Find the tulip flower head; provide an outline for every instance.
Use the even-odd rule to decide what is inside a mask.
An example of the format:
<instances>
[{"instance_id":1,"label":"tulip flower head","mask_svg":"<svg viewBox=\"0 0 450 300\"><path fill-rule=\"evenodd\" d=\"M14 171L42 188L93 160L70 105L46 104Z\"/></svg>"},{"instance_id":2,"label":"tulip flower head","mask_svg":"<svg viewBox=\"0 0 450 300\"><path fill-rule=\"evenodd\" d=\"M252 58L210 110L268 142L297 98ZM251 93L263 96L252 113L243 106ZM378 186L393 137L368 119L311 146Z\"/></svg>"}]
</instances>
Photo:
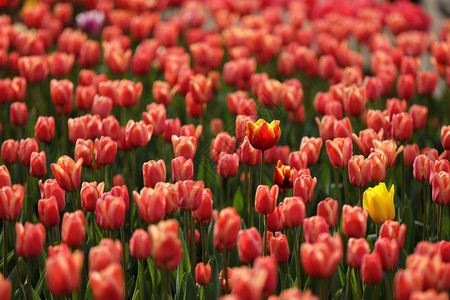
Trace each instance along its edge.
<instances>
[{"instance_id":1,"label":"tulip flower head","mask_svg":"<svg viewBox=\"0 0 450 300\"><path fill-rule=\"evenodd\" d=\"M246 134L248 138L251 145L256 149L262 150L266 150L271 148L276 145L281 135L280 122L279 120L274 120L269 125L264 119L260 119L255 123L250 121L245 124L247 129Z\"/></svg>"},{"instance_id":2,"label":"tulip flower head","mask_svg":"<svg viewBox=\"0 0 450 300\"><path fill-rule=\"evenodd\" d=\"M387 220L393 220L395 216L394 198L395 188L393 184L388 192L386 185L382 182L376 186L372 188L368 188L364 193L363 198L363 208L368 210L370 216L375 223L379 224L383 224Z\"/></svg>"}]
</instances>

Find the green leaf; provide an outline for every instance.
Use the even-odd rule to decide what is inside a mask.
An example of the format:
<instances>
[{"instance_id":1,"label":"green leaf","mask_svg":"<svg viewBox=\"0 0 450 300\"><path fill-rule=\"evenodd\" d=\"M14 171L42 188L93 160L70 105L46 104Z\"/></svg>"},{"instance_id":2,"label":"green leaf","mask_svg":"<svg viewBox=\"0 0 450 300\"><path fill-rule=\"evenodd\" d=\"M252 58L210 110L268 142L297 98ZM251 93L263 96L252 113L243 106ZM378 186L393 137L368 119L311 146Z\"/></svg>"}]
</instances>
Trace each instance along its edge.
<instances>
[{"instance_id":1,"label":"green leaf","mask_svg":"<svg viewBox=\"0 0 450 300\"><path fill-rule=\"evenodd\" d=\"M405 235L405 240L404 249L408 252L410 251L414 232L414 217L413 212L411 206L407 204L404 209L403 212L403 222L407 227Z\"/></svg>"},{"instance_id":2,"label":"green leaf","mask_svg":"<svg viewBox=\"0 0 450 300\"><path fill-rule=\"evenodd\" d=\"M240 187L238 187L238 188L234 195L233 203L233 207L237 210L240 215L242 215L244 211L244 204L243 195Z\"/></svg>"},{"instance_id":3,"label":"green leaf","mask_svg":"<svg viewBox=\"0 0 450 300\"><path fill-rule=\"evenodd\" d=\"M196 299L197 297L197 286L191 274L192 273L187 273L186 290L185 288L184 299L187 300L192 299Z\"/></svg>"},{"instance_id":4,"label":"green leaf","mask_svg":"<svg viewBox=\"0 0 450 300\"><path fill-rule=\"evenodd\" d=\"M346 284L346 275L344 270L342 264L339 264L338 267L339 275L342 287L343 286L347 285Z\"/></svg>"},{"instance_id":5,"label":"green leaf","mask_svg":"<svg viewBox=\"0 0 450 300\"><path fill-rule=\"evenodd\" d=\"M308 276L305 283L303 290L304 290L311 287L311 278L312 277Z\"/></svg>"}]
</instances>

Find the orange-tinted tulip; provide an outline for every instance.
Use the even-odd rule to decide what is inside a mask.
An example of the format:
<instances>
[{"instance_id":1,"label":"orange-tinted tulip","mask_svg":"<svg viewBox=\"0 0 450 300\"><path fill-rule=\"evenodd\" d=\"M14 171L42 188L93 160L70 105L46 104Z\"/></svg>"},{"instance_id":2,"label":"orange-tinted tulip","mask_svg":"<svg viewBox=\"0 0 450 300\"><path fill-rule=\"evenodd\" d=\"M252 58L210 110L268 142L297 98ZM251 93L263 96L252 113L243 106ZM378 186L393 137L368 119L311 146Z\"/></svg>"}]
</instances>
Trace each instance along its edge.
<instances>
[{"instance_id":1,"label":"orange-tinted tulip","mask_svg":"<svg viewBox=\"0 0 450 300\"><path fill-rule=\"evenodd\" d=\"M238 232L239 232L241 224L241 218L237 212L233 207L227 207L221 211L214 225L214 244L215 248L219 251L229 251L233 249L236 244Z\"/></svg>"},{"instance_id":2,"label":"orange-tinted tulip","mask_svg":"<svg viewBox=\"0 0 450 300\"><path fill-rule=\"evenodd\" d=\"M327 222L330 228L332 228L336 226L338 219L338 215L339 205L338 201L335 200L331 198L326 198L326 199L320 202L319 203L317 207L317 215L323 217Z\"/></svg>"},{"instance_id":3,"label":"orange-tinted tulip","mask_svg":"<svg viewBox=\"0 0 450 300\"><path fill-rule=\"evenodd\" d=\"M112 240L107 238L103 238L100 242L98 246L95 246L90 249L89 254L88 260L89 264L89 272L90 276L93 272L99 272L103 270L112 264L116 263L120 264L122 261L122 244L120 240Z\"/></svg>"},{"instance_id":4,"label":"orange-tinted tulip","mask_svg":"<svg viewBox=\"0 0 450 300\"><path fill-rule=\"evenodd\" d=\"M259 185L256 191L255 198L255 210L259 213L265 215L272 213L274 210L277 202L279 189L278 185L274 185L270 188L265 185Z\"/></svg>"},{"instance_id":5,"label":"orange-tinted tulip","mask_svg":"<svg viewBox=\"0 0 450 300\"><path fill-rule=\"evenodd\" d=\"M139 228L134 231L134 232L130 240L130 252L131 256L137 259L145 259L149 257L151 253L151 246L149 234L144 230Z\"/></svg>"},{"instance_id":6,"label":"orange-tinted tulip","mask_svg":"<svg viewBox=\"0 0 450 300\"><path fill-rule=\"evenodd\" d=\"M100 228L107 230L114 230L119 228L123 226L124 224L126 206L124 202L121 198L112 195L108 195L97 201L95 211L97 223Z\"/></svg>"},{"instance_id":7,"label":"orange-tinted tulip","mask_svg":"<svg viewBox=\"0 0 450 300\"><path fill-rule=\"evenodd\" d=\"M195 137L191 136L182 136L178 137L174 135L172 135L172 139L171 137L173 147L174 155L175 157L182 156L186 158L186 159L193 158L195 155L197 147L197 140Z\"/></svg>"},{"instance_id":8,"label":"orange-tinted tulip","mask_svg":"<svg viewBox=\"0 0 450 300\"><path fill-rule=\"evenodd\" d=\"M152 248L152 257L155 261L158 268L164 270L171 271L178 267L181 260L182 253L181 242L178 237L179 233L179 225L177 221L172 219L158 223L158 225L149 225L148 231L150 236Z\"/></svg>"},{"instance_id":9,"label":"orange-tinted tulip","mask_svg":"<svg viewBox=\"0 0 450 300\"><path fill-rule=\"evenodd\" d=\"M54 162L51 166L52 171L59 186L63 189L67 191L71 191L76 189L80 186L81 182L81 167L84 159L80 159L76 162L68 156L64 155L59 158L56 164Z\"/></svg>"},{"instance_id":10,"label":"orange-tinted tulip","mask_svg":"<svg viewBox=\"0 0 450 300\"><path fill-rule=\"evenodd\" d=\"M252 228L245 230L240 230L237 237L237 246L240 260L243 264L252 263L256 258L262 254L263 247L260 234L256 228L252 226Z\"/></svg>"},{"instance_id":11,"label":"orange-tinted tulip","mask_svg":"<svg viewBox=\"0 0 450 300\"><path fill-rule=\"evenodd\" d=\"M364 283L370 285L374 285L379 284L382 280L383 276L383 272L381 260L377 252L372 253L364 255L362 259L361 268L361 278Z\"/></svg>"},{"instance_id":12,"label":"orange-tinted tulip","mask_svg":"<svg viewBox=\"0 0 450 300\"><path fill-rule=\"evenodd\" d=\"M364 159L364 156L360 155L356 155L351 157L351 158L348 162L348 171L350 183L355 186L360 188L365 186L369 183L371 176L371 167L372 165L370 159Z\"/></svg>"},{"instance_id":13,"label":"orange-tinted tulip","mask_svg":"<svg viewBox=\"0 0 450 300\"><path fill-rule=\"evenodd\" d=\"M101 165L105 165L114 163L116 155L117 149L117 142L112 140L110 137L101 137L101 139L96 139L95 142L95 159L97 163Z\"/></svg>"},{"instance_id":14,"label":"orange-tinted tulip","mask_svg":"<svg viewBox=\"0 0 450 300\"><path fill-rule=\"evenodd\" d=\"M403 249L404 243L405 242L406 224L401 224L401 226L398 222L394 221L388 220L381 226L380 233L380 237L396 240L399 248L399 250Z\"/></svg>"},{"instance_id":15,"label":"orange-tinted tulip","mask_svg":"<svg viewBox=\"0 0 450 300\"><path fill-rule=\"evenodd\" d=\"M423 154L419 154L414 160L413 167L413 175L415 179L416 180L421 182L428 181L430 177L430 171L431 171L430 167L431 159L427 156Z\"/></svg>"},{"instance_id":16,"label":"orange-tinted tulip","mask_svg":"<svg viewBox=\"0 0 450 300\"><path fill-rule=\"evenodd\" d=\"M63 217L61 228L61 233L62 241L72 248L80 247L84 243L85 239L86 231L86 223L84 215L80 209L72 213L66 212Z\"/></svg>"},{"instance_id":17,"label":"orange-tinted tulip","mask_svg":"<svg viewBox=\"0 0 450 300\"><path fill-rule=\"evenodd\" d=\"M47 285L51 293L55 295L65 295L73 293L80 289L81 283L81 273L83 266L83 253L78 250L72 254L66 244L61 244L56 246L49 246L48 255L45 266L46 272L46 279Z\"/></svg>"},{"instance_id":18,"label":"orange-tinted tulip","mask_svg":"<svg viewBox=\"0 0 450 300\"><path fill-rule=\"evenodd\" d=\"M148 188L144 187L139 193L133 190L133 197L138 207L141 219L147 223L156 223L164 218L165 212L165 206L166 202L164 192L162 189L156 189Z\"/></svg>"},{"instance_id":19,"label":"orange-tinted tulip","mask_svg":"<svg viewBox=\"0 0 450 300\"><path fill-rule=\"evenodd\" d=\"M353 268L360 268L362 263L362 259L365 254L369 254L370 252L370 247L366 239L364 238L353 238L353 237L348 240L347 248L346 261L349 266Z\"/></svg>"},{"instance_id":20,"label":"orange-tinted tulip","mask_svg":"<svg viewBox=\"0 0 450 300\"><path fill-rule=\"evenodd\" d=\"M124 290L125 286L124 281L122 268L119 263L112 263L104 269L100 271L93 271L90 275L90 279L92 291L95 299L102 300L115 299L120 300L124 299Z\"/></svg>"},{"instance_id":21,"label":"orange-tinted tulip","mask_svg":"<svg viewBox=\"0 0 450 300\"><path fill-rule=\"evenodd\" d=\"M348 237L352 237L359 238L364 236L366 232L367 224L368 211L358 206L353 207L345 204L342 209L342 225L343 233Z\"/></svg>"},{"instance_id":22,"label":"orange-tinted tulip","mask_svg":"<svg viewBox=\"0 0 450 300\"><path fill-rule=\"evenodd\" d=\"M6 164L15 164L17 161L19 157L19 141L16 141L12 139L7 139L9 140L5 140L2 144L1 151L1 160Z\"/></svg>"},{"instance_id":23,"label":"orange-tinted tulip","mask_svg":"<svg viewBox=\"0 0 450 300\"><path fill-rule=\"evenodd\" d=\"M26 138L28 139L23 139L20 141L19 148L19 161L24 165L28 166L30 165L31 153L36 152L40 149L39 148L38 144L34 138Z\"/></svg>"},{"instance_id":24,"label":"orange-tinted tulip","mask_svg":"<svg viewBox=\"0 0 450 300\"><path fill-rule=\"evenodd\" d=\"M20 215L22 208L23 201L25 190L23 186L18 184L16 184L11 187L9 186L3 186L0 190L0 218L4 220L12 220L16 219Z\"/></svg>"},{"instance_id":25,"label":"orange-tinted tulip","mask_svg":"<svg viewBox=\"0 0 450 300\"><path fill-rule=\"evenodd\" d=\"M387 158L385 154L380 152L373 152L369 155L368 159L371 163L371 171L370 180L372 181L379 182L384 180L386 176Z\"/></svg>"},{"instance_id":26,"label":"orange-tinted tulip","mask_svg":"<svg viewBox=\"0 0 450 300\"><path fill-rule=\"evenodd\" d=\"M42 142L48 143L52 141L54 136L55 128L55 121L53 116L48 117L40 116L39 116L35 126L34 128L35 130L35 136L37 141Z\"/></svg>"},{"instance_id":27,"label":"orange-tinted tulip","mask_svg":"<svg viewBox=\"0 0 450 300\"><path fill-rule=\"evenodd\" d=\"M290 166L283 165L283 163L279 160L276 167L275 166L274 177L274 183L278 185L281 188L290 189L293 185L293 171L290 167Z\"/></svg>"},{"instance_id":28,"label":"orange-tinted tulip","mask_svg":"<svg viewBox=\"0 0 450 300\"><path fill-rule=\"evenodd\" d=\"M60 217L58 208L58 204L55 197L51 196L50 198L46 199L40 199L38 202L38 211L39 219L43 225L47 228L50 228L59 225L60 221Z\"/></svg>"},{"instance_id":29,"label":"orange-tinted tulip","mask_svg":"<svg viewBox=\"0 0 450 300\"><path fill-rule=\"evenodd\" d=\"M45 240L46 232L44 227L41 223L35 224L27 222L24 226L19 222L15 224L16 234L16 243L15 248L19 256L27 258L39 256L43 248Z\"/></svg>"},{"instance_id":30,"label":"orange-tinted tulip","mask_svg":"<svg viewBox=\"0 0 450 300\"><path fill-rule=\"evenodd\" d=\"M366 92L364 87L356 87L355 85L345 88L344 99L343 104L344 102L344 108L347 114L351 116L357 116L362 114L365 110L366 96Z\"/></svg>"},{"instance_id":31,"label":"orange-tinted tulip","mask_svg":"<svg viewBox=\"0 0 450 300\"><path fill-rule=\"evenodd\" d=\"M211 280L211 265L207 264L206 266L203 262L201 262L197 264L195 270L195 278L197 283L202 286L205 286L209 284Z\"/></svg>"},{"instance_id":32,"label":"orange-tinted tulip","mask_svg":"<svg viewBox=\"0 0 450 300\"><path fill-rule=\"evenodd\" d=\"M40 152L34 152L31 154L30 161L30 175L37 178L43 177L45 176L47 172L46 155L44 151Z\"/></svg>"},{"instance_id":33,"label":"orange-tinted tulip","mask_svg":"<svg viewBox=\"0 0 450 300\"><path fill-rule=\"evenodd\" d=\"M248 138L251 145L255 148L261 150L266 150L271 148L276 145L280 137L281 133L280 127L279 125L280 121L276 120L272 121L269 125L264 119L260 119L255 123L251 122L247 122L246 125L247 129L246 134Z\"/></svg>"},{"instance_id":34,"label":"orange-tinted tulip","mask_svg":"<svg viewBox=\"0 0 450 300\"><path fill-rule=\"evenodd\" d=\"M393 140L386 140L381 142L374 139L373 143L374 149L375 147L375 152L380 152L384 153L387 159L386 164L387 167L390 168L394 166L396 159L397 155L403 150L403 146L400 146L397 150L397 145L395 141Z\"/></svg>"}]
</instances>

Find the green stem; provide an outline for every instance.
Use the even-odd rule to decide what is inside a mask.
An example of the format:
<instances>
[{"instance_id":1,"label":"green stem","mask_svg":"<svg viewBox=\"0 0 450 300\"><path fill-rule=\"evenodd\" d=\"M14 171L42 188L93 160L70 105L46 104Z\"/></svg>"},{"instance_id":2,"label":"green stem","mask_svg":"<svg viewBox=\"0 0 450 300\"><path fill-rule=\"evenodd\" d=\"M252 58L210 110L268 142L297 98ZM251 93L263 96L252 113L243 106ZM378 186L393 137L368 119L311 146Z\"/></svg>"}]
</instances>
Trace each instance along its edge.
<instances>
[{"instance_id":1,"label":"green stem","mask_svg":"<svg viewBox=\"0 0 450 300\"><path fill-rule=\"evenodd\" d=\"M33 299L32 296L32 286L31 279L32 275L31 270L31 262L30 264L31 258L27 258L26 260L27 274L27 298L29 299Z\"/></svg>"},{"instance_id":2,"label":"green stem","mask_svg":"<svg viewBox=\"0 0 450 300\"><path fill-rule=\"evenodd\" d=\"M266 256L267 254L267 245L268 241L267 240L268 232L267 215L264 215L264 238L263 236L264 242L264 247L263 252L264 254L262 255Z\"/></svg>"},{"instance_id":3,"label":"green stem","mask_svg":"<svg viewBox=\"0 0 450 300\"><path fill-rule=\"evenodd\" d=\"M72 190L71 193L72 199L71 199L72 201L73 211L76 211L77 210L76 195L76 190Z\"/></svg>"},{"instance_id":4,"label":"green stem","mask_svg":"<svg viewBox=\"0 0 450 300\"><path fill-rule=\"evenodd\" d=\"M437 236L437 240L440 241L441 239L442 226L443 212L443 207L445 206L437 204L438 214L438 221Z\"/></svg>"},{"instance_id":5,"label":"green stem","mask_svg":"<svg viewBox=\"0 0 450 300\"><path fill-rule=\"evenodd\" d=\"M149 271L153 280L152 279L153 285L152 292L153 296L153 299L158 299L157 296L157 275L156 264L154 260L153 259L151 264L149 264L150 271L149 269Z\"/></svg>"},{"instance_id":6,"label":"green stem","mask_svg":"<svg viewBox=\"0 0 450 300\"><path fill-rule=\"evenodd\" d=\"M376 238L378 238L381 225L377 223L375 223L376 229Z\"/></svg>"},{"instance_id":7,"label":"green stem","mask_svg":"<svg viewBox=\"0 0 450 300\"><path fill-rule=\"evenodd\" d=\"M248 174L249 173L248 170L249 166L245 165L244 166L244 195L247 195L248 193L248 187L249 189L248 182L249 181ZM245 212L245 222L247 226L249 225L250 211L250 206L248 205L246 205ZM250 202L251 201L249 197L246 202Z\"/></svg>"},{"instance_id":8,"label":"green stem","mask_svg":"<svg viewBox=\"0 0 450 300\"><path fill-rule=\"evenodd\" d=\"M25 207L26 213L26 220L31 222L31 217L30 213L31 209L31 204L30 206L31 198L30 192L31 190L30 185L30 180L31 174L30 176L29 172L25 175L26 177L27 190L26 205L26 209Z\"/></svg>"},{"instance_id":9,"label":"green stem","mask_svg":"<svg viewBox=\"0 0 450 300\"><path fill-rule=\"evenodd\" d=\"M53 237L51 233L52 233L52 229L50 228L48 231L49 242L49 246L53 246L54 244Z\"/></svg>"},{"instance_id":10,"label":"green stem","mask_svg":"<svg viewBox=\"0 0 450 300\"><path fill-rule=\"evenodd\" d=\"M93 235L94 246L95 245L97 245L96 228L95 223L96 225L96 222L94 214L91 211L90 215L91 219L91 224Z\"/></svg>"},{"instance_id":11,"label":"green stem","mask_svg":"<svg viewBox=\"0 0 450 300\"><path fill-rule=\"evenodd\" d=\"M169 298L169 272L166 270L164 270L162 271L163 275L163 279L164 291L164 295L163 299L166 300L170 299Z\"/></svg>"},{"instance_id":12,"label":"green stem","mask_svg":"<svg viewBox=\"0 0 450 300\"><path fill-rule=\"evenodd\" d=\"M387 299L389 300L393 300L394 298L394 282L393 284L394 276L394 270L389 270L391 271L387 271L386 285Z\"/></svg>"},{"instance_id":13,"label":"green stem","mask_svg":"<svg viewBox=\"0 0 450 300\"><path fill-rule=\"evenodd\" d=\"M138 260L139 276L139 282L140 286L139 290L140 298L141 300L145 300L145 289L144 272L144 267L143 262L142 260Z\"/></svg>"},{"instance_id":14,"label":"green stem","mask_svg":"<svg viewBox=\"0 0 450 300\"><path fill-rule=\"evenodd\" d=\"M24 299L23 294L24 296L24 292L22 284L21 274L21 270L19 260L19 256L18 256L16 251L14 251L15 263L16 263L17 277L19 289L19 295L21 300L22 300ZM12 241L15 248L16 243L13 229L14 225L13 221L9 221L11 222L9 227L11 236L12 236Z\"/></svg>"},{"instance_id":15,"label":"green stem","mask_svg":"<svg viewBox=\"0 0 450 300\"><path fill-rule=\"evenodd\" d=\"M425 240L425 238L427 234L427 226L428 210L428 206L426 192L426 182L423 182L422 185L422 192L423 210L423 229L422 240Z\"/></svg>"},{"instance_id":16,"label":"green stem","mask_svg":"<svg viewBox=\"0 0 450 300\"><path fill-rule=\"evenodd\" d=\"M334 199L338 199L339 197L339 177L337 169L333 167L332 170L333 170L334 184L335 189L334 190Z\"/></svg>"},{"instance_id":17,"label":"green stem","mask_svg":"<svg viewBox=\"0 0 450 300\"><path fill-rule=\"evenodd\" d=\"M222 269L224 274L223 274L225 281L225 294L228 294L228 280L227 263L227 257L228 253L227 253L226 249L224 249L222 254L223 258L222 265L223 265Z\"/></svg>"},{"instance_id":18,"label":"green stem","mask_svg":"<svg viewBox=\"0 0 450 300\"><path fill-rule=\"evenodd\" d=\"M261 168L260 175L260 185L263 185L264 177L264 150L262 150Z\"/></svg>"},{"instance_id":19,"label":"green stem","mask_svg":"<svg viewBox=\"0 0 450 300\"><path fill-rule=\"evenodd\" d=\"M347 168L345 167L343 168L341 168L342 178L344 184L345 198L345 204L350 204L349 201L348 189L348 185L346 173L347 173L346 170Z\"/></svg>"},{"instance_id":20,"label":"green stem","mask_svg":"<svg viewBox=\"0 0 450 300\"><path fill-rule=\"evenodd\" d=\"M120 228L120 234L122 245L122 258L124 277L125 296L125 298L127 298L127 268L127 264L125 250L126 242L125 244L124 226L123 226L121 227Z\"/></svg>"},{"instance_id":21,"label":"green stem","mask_svg":"<svg viewBox=\"0 0 450 300\"><path fill-rule=\"evenodd\" d=\"M319 291L320 299L323 300L327 300L328 298L328 278L323 278L319 279Z\"/></svg>"},{"instance_id":22,"label":"green stem","mask_svg":"<svg viewBox=\"0 0 450 300\"><path fill-rule=\"evenodd\" d=\"M252 205L253 201L252 193L253 179L253 168L251 165L249 168L249 177L248 196L248 205L249 217L249 221L248 228L251 228L253 225L253 209Z\"/></svg>"},{"instance_id":23,"label":"green stem","mask_svg":"<svg viewBox=\"0 0 450 300\"><path fill-rule=\"evenodd\" d=\"M400 163L401 165L401 185L402 183L401 192L402 192L401 197L401 213L405 206L405 194L406 196L405 184L404 165L404 151L401 151ZM401 221L402 218L400 218ZM403 216L399 216L401 217Z\"/></svg>"},{"instance_id":24,"label":"green stem","mask_svg":"<svg viewBox=\"0 0 450 300\"><path fill-rule=\"evenodd\" d=\"M7 270L7 257L8 253L7 242L7 223L6 219L3 219L3 241L4 245L3 266L3 275L6 279L8 277Z\"/></svg>"},{"instance_id":25,"label":"green stem","mask_svg":"<svg viewBox=\"0 0 450 300\"><path fill-rule=\"evenodd\" d=\"M202 246L204 251L202 252L204 256L203 258L203 262L206 264L207 263L209 259L209 255L208 244L206 228L202 221L201 226L201 230Z\"/></svg>"},{"instance_id":26,"label":"green stem","mask_svg":"<svg viewBox=\"0 0 450 300\"><path fill-rule=\"evenodd\" d=\"M358 206L361 206L362 208L363 202L362 204L363 200L363 196L362 187L358 187Z\"/></svg>"},{"instance_id":27,"label":"green stem","mask_svg":"<svg viewBox=\"0 0 450 300\"><path fill-rule=\"evenodd\" d=\"M189 214L188 219L189 224L190 228L190 240L191 260L191 273L193 277L194 279L195 277L195 267L194 267L196 263L196 253L195 234L195 228L194 219L191 213L187 212Z\"/></svg>"},{"instance_id":28,"label":"green stem","mask_svg":"<svg viewBox=\"0 0 450 300\"><path fill-rule=\"evenodd\" d=\"M355 275L357 287L357 291L358 299L361 299L362 295L362 284L360 274L360 270L358 269L356 270L355 271Z\"/></svg>"},{"instance_id":29,"label":"green stem","mask_svg":"<svg viewBox=\"0 0 450 300\"><path fill-rule=\"evenodd\" d=\"M351 287L350 289L351 283L351 276L352 268L350 267L347 268L346 281L346 298L347 300L352 299L351 294Z\"/></svg>"}]
</instances>

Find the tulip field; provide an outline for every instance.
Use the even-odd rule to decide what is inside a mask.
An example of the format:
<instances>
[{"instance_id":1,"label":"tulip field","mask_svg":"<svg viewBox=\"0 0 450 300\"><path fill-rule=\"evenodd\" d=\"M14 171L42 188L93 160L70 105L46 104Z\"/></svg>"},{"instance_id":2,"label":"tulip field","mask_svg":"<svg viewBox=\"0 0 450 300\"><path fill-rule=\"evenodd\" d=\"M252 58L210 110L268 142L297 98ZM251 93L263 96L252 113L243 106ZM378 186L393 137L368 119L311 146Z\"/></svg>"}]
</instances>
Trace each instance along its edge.
<instances>
[{"instance_id":1,"label":"tulip field","mask_svg":"<svg viewBox=\"0 0 450 300\"><path fill-rule=\"evenodd\" d=\"M19 299L111 300L122 299L188 300L382 299L393 300L450 299L450 18L438 25L420 5L407 1L341 0L0 0L0 300Z\"/></svg>"}]
</instances>

